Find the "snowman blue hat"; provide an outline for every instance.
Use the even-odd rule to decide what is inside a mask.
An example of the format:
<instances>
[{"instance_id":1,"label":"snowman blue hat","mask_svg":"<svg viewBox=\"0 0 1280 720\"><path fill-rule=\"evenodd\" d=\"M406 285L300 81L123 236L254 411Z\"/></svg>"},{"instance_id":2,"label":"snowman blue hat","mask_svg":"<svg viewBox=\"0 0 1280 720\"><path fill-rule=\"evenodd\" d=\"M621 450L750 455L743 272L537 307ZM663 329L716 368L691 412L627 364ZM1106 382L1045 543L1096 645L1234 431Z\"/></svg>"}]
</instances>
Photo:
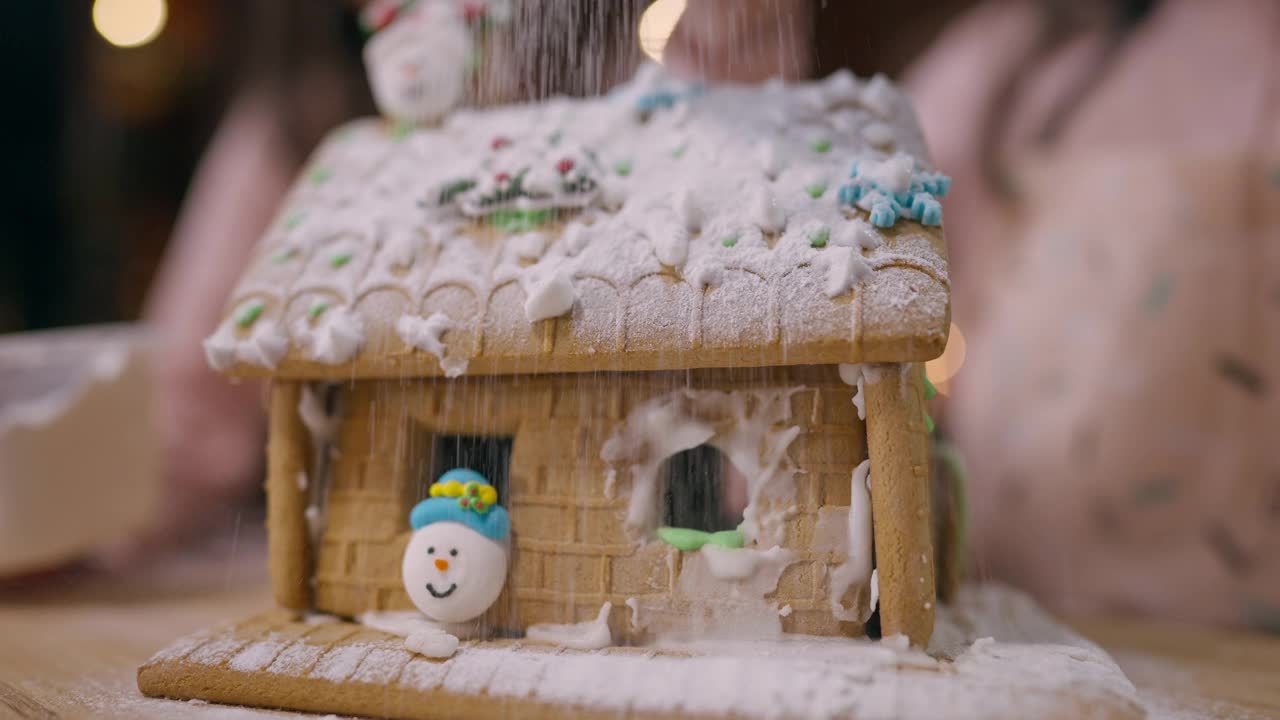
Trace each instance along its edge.
<instances>
[{"instance_id":1,"label":"snowman blue hat","mask_svg":"<svg viewBox=\"0 0 1280 720\"><path fill-rule=\"evenodd\" d=\"M492 540L503 541L510 536L510 519L505 509L497 504L497 491L484 476L473 470L462 468L457 468L444 473L429 489L429 498L418 503L410 512L410 525L415 530L437 522L453 522L461 524Z\"/></svg>"}]
</instances>

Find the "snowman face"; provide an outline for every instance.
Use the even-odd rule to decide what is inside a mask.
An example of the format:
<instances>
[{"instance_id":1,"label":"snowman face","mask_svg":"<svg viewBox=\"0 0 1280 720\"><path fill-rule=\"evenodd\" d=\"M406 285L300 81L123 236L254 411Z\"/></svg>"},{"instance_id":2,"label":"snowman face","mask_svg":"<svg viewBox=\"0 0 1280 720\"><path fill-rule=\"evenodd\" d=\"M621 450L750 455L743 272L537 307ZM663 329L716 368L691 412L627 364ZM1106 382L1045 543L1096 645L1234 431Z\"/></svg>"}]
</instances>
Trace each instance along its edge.
<instances>
[{"instance_id":1,"label":"snowman face","mask_svg":"<svg viewBox=\"0 0 1280 720\"><path fill-rule=\"evenodd\" d=\"M431 2L411 15L397 21L373 37L366 46L365 58L374 97L383 114L404 123L422 123L434 121L445 114L461 100L465 89L465 68L471 49L471 39L465 25L447 12L437 11L438 5Z\"/></svg>"},{"instance_id":2,"label":"snowman face","mask_svg":"<svg viewBox=\"0 0 1280 720\"><path fill-rule=\"evenodd\" d=\"M416 606L431 619L443 622L464 622L480 616L496 601L505 583L508 569L508 552L505 544L490 539L459 523L437 522L426 526L414 533L406 550L402 565L402 575L406 590Z\"/></svg>"}]
</instances>

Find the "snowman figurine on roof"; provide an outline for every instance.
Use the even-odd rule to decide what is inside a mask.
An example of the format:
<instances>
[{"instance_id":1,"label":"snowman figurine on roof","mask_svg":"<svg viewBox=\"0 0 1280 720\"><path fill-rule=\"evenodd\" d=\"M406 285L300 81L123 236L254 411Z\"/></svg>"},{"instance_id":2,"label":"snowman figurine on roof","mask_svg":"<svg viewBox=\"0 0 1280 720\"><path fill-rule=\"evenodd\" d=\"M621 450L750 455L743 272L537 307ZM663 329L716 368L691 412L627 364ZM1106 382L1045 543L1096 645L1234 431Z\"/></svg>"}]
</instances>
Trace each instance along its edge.
<instances>
[{"instance_id":1,"label":"snowman figurine on roof","mask_svg":"<svg viewBox=\"0 0 1280 720\"><path fill-rule=\"evenodd\" d=\"M402 579L409 598L428 620L407 634L406 647L430 657L450 657L457 648L459 635L472 635L474 621L485 613L499 597L507 578L510 550L510 519L504 508L497 504L497 491L482 475L470 469L458 468L445 473L430 487L429 498L417 504L410 513L410 524L414 531L402 560Z\"/></svg>"},{"instance_id":2,"label":"snowman figurine on roof","mask_svg":"<svg viewBox=\"0 0 1280 720\"><path fill-rule=\"evenodd\" d=\"M370 37L364 49L365 62L375 102L383 115L406 127L437 122L462 101L478 70L482 31L488 24L509 22L512 12L512 0L374 0L361 12L361 24Z\"/></svg>"}]
</instances>

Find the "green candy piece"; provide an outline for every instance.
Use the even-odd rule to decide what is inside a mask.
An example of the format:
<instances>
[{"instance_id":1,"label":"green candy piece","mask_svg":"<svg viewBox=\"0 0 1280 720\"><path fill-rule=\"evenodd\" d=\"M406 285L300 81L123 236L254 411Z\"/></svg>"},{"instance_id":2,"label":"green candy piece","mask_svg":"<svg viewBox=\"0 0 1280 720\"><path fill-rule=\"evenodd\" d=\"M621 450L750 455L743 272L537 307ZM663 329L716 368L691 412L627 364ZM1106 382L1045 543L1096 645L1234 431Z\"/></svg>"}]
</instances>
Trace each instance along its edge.
<instances>
[{"instance_id":1,"label":"green candy piece","mask_svg":"<svg viewBox=\"0 0 1280 720\"><path fill-rule=\"evenodd\" d=\"M828 153L832 148L832 143L829 139L823 138L813 142L811 146L812 150L817 153Z\"/></svg>"},{"instance_id":2,"label":"green candy piece","mask_svg":"<svg viewBox=\"0 0 1280 720\"><path fill-rule=\"evenodd\" d=\"M728 549L742 549L745 545L745 537L741 530L720 531L710 535L710 543Z\"/></svg>"},{"instance_id":3,"label":"green candy piece","mask_svg":"<svg viewBox=\"0 0 1280 720\"><path fill-rule=\"evenodd\" d=\"M823 248L828 244L830 237L830 230L824 227L816 231L809 236L810 246L816 248Z\"/></svg>"},{"instance_id":4,"label":"green candy piece","mask_svg":"<svg viewBox=\"0 0 1280 720\"><path fill-rule=\"evenodd\" d=\"M679 550L686 552L696 551L709 544L729 549L739 549L745 546L745 537L740 530L721 531L712 533L691 529L668 527L659 527L656 532L658 539L667 544Z\"/></svg>"},{"instance_id":5,"label":"green candy piece","mask_svg":"<svg viewBox=\"0 0 1280 720\"><path fill-rule=\"evenodd\" d=\"M494 211L488 217L488 221L497 228L509 233L530 232L551 220L552 214L550 209L527 210L507 208Z\"/></svg>"},{"instance_id":6,"label":"green candy piece","mask_svg":"<svg viewBox=\"0 0 1280 720\"><path fill-rule=\"evenodd\" d=\"M807 187L806 191L812 199L818 199L822 197L826 190L826 185L820 184L815 184Z\"/></svg>"},{"instance_id":7,"label":"green candy piece","mask_svg":"<svg viewBox=\"0 0 1280 720\"><path fill-rule=\"evenodd\" d=\"M391 127L390 134L393 139L397 141L403 140L411 135L414 131L414 127L411 123L397 122Z\"/></svg>"},{"instance_id":8,"label":"green candy piece","mask_svg":"<svg viewBox=\"0 0 1280 720\"><path fill-rule=\"evenodd\" d=\"M313 305L308 311L309 318L314 319L318 317L328 309L328 304L323 302Z\"/></svg>"},{"instance_id":9,"label":"green candy piece","mask_svg":"<svg viewBox=\"0 0 1280 720\"><path fill-rule=\"evenodd\" d=\"M327 168L321 167L312 172L309 178L312 184L319 185L326 183L332 176L332 171Z\"/></svg>"},{"instance_id":10,"label":"green candy piece","mask_svg":"<svg viewBox=\"0 0 1280 720\"><path fill-rule=\"evenodd\" d=\"M725 247L735 247L740 237L736 234L730 234L722 237L720 243Z\"/></svg>"},{"instance_id":11,"label":"green candy piece","mask_svg":"<svg viewBox=\"0 0 1280 720\"><path fill-rule=\"evenodd\" d=\"M330 258L329 263L333 269L340 269L351 261L352 257L352 253L341 253Z\"/></svg>"},{"instance_id":12,"label":"green candy piece","mask_svg":"<svg viewBox=\"0 0 1280 720\"><path fill-rule=\"evenodd\" d=\"M658 539L667 544L681 551L690 552L698 550L710 540L711 534L697 530L669 527L659 527L656 532Z\"/></svg>"},{"instance_id":13,"label":"green candy piece","mask_svg":"<svg viewBox=\"0 0 1280 720\"><path fill-rule=\"evenodd\" d=\"M620 161L614 165L614 170L619 176L626 177L630 175L633 168L631 163L627 161Z\"/></svg>"},{"instance_id":14,"label":"green candy piece","mask_svg":"<svg viewBox=\"0 0 1280 720\"><path fill-rule=\"evenodd\" d=\"M681 145L672 151L672 158L679 159L683 157L687 150L687 145Z\"/></svg>"},{"instance_id":15,"label":"green candy piece","mask_svg":"<svg viewBox=\"0 0 1280 720\"><path fill-rule=\"evenodd\" d=\"M931 400L936 396L938 391L926 374L924 377L924 396L926 401Z\"/></svg>"},{"instance_id":16,"label":"green candy piece","mask_svg":"<svg viewBox=\"0 0 1280 720\"><path fill-rule=\"evenodd\" d=\"M256 302L244 308L236 317L235 322L239 328L246 329L252 325L261 315L265 308L265 304L261 302Z\"/></svg>"}]
</instances>

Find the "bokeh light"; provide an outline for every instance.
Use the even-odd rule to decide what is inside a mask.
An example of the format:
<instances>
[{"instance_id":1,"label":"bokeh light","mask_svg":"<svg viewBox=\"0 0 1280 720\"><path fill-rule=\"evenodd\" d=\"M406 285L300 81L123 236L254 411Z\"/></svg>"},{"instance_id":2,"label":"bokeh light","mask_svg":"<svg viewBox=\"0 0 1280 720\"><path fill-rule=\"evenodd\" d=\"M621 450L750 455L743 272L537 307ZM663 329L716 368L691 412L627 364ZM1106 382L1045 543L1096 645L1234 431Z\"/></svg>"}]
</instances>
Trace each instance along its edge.
<instances>
[{"instance_id":1,"label":"bokeh light","mask_svg":"<svg viewBox=\"0 0 1280 720\"><path fill-rule=\"evenodd\" d=\"M687 0L657 0L646 9L641 18L638 33L641 49L652 60L661 63L664 47L685 9Z\"/></svg>"},{"instance_id":2,"label":"bokeh light","mask_svg":"<svg viewBox=\"0 0 1280 720\"><path fill-rule=\"evenodd\" d=\"M942 355L934 360L927 362L925 368L928 378L942 394L948 394L948 383L959 371L963 365L966 353L966 345L964 337L958 325L951 323L948 343Z\"/></svg>"},{"instance_id":3,"label":"bokeh light","mask_svg":"<svg viewBox=\"0 0 1280 720\"><path fill-rule=\"evenodd\" d=\"M118 47L129 48L142 46L154 40L163 30L167 20L168 10L166 0L95 0L92 9L93 24L98 33L108 42Z\"/></svg>"}]
</instances>

